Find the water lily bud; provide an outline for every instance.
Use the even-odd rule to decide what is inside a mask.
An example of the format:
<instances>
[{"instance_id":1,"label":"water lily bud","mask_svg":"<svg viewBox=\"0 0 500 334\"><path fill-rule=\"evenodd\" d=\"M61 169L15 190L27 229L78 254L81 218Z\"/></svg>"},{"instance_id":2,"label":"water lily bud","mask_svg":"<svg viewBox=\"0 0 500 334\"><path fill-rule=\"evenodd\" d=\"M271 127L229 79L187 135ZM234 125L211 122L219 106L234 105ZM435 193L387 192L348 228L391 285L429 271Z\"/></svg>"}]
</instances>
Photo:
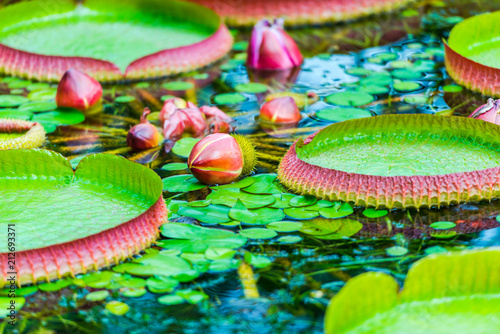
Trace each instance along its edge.
<instances>
[{"instance_id":1,"label":"water lily bud","mask_svg":"<svg viewBox=\"0 0 500 334\"><path fill-rule=\"evenodd\" d=\"M234 120L221 110L219 108L211 106L202 106L202 107L198 109L204 114L207 119L210 118L216 118L227 123L234 122L232 121Z\"/></svg>"},{"instance_id":2,"label":"water lily bud","mask_svg":"<svg viewBox=\"0 0 500 334\"><path fill-rule=\"evenodd\" d=\"M130 129L127 136L127 145L134 149L147 149L152 148L158 146L161 140L161 137L156 127L149 122L146 117L151 112L149 108L145 108L142 116L141 117L141 122Z\"/></svg>"},{"instance_id":3,"label":"water lily bud","mask_svg":"<svg viewBox=\"0 0 500 334\"><path fill-rule=\"evenodd\" d=\"M256 154L252 144L248 140L241 136L233 136L226 134L213 134L204 138L197 143L192 150L188 159L188 166L193 175L201 182L205 184L225 184L233 182L241 176L250 173L254 168L256 161Z\"/></svg>"},{"instance_id":4,"label":"water lily bud","mask_svg":"<svg viewBox=\"0 0 500 334\"><path fill-rule=\"evenodd\" d=\"M194 108L176 109L163 124L163 130L165 139L174 140L174 141L180 139L184 134L188 134L194 137L199 137L205 134L207 127L203 114L196 107Z\"/></svg>"},{"instance_id":5,"label":"water lily bud","mask_svg":"<svg viewBox=\"0 0 500 334\"><path fill-rule=\"evenodd\" d=\"M292 68L298 66L302 63L303 59L300 51L292 38L287 34L283 28L284 19L277 19L272 22L265 20L260 20L254 27L248 49L247 66L251 68L266 70L283 70Z\"/></svg>"},{"instance_id":6,"label":"water lily bud","mask_svg":"<svg viewBox=\"0 0 500 334\"><path fill-rule=\"evenodd\" d=\"M299 110L295 101L292 97L279 97L267 102L263 104L260 110L260 116L261 120L271 123L298 123L301 119L301 115Z\"/></svg>"},{"instance_id":7,"label":"water lily bud","mask_svg":"<svg viewBox=\"0 0 500 334\"><path fill-rule=\"evenodd\" d=\"M499 125L500 125L500 99L496 100L489 98L487 103L481 106L474 111L469 117L479 119Z\"/></svg>"},{"instance_id":8,"label":"water lily bud","mask_svg":"<svg viewBox=\"0 0 500 334\"><path fill-rule=\"evenodd\" d=\"M58 107L65 107L77 109L83 112L89 110L98 105L101 100L102 94L102 88L99 82L84 73L74 69L68 69L65 73L59 83L56 96L56 102Z\"/></svg>"}]
</instances>

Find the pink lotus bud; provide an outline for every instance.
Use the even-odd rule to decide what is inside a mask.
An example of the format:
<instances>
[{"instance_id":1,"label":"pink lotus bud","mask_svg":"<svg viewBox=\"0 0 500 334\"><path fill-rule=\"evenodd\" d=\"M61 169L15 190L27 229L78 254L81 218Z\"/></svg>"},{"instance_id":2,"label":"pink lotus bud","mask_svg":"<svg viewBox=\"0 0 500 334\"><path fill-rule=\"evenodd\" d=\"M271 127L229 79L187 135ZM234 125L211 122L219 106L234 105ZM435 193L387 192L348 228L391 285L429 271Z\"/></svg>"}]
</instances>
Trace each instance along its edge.
<instances>
[{"instance_id":1,"label":"pink lotus bud","mask_svg":"<svg viewBox=\"0 0 500 334\"><path fill-rule=\"evenodd\" d=\"M477 108L469 117L479 119L499 125L500 125L500 99L496 100L489 98L487 103Z\"/></svg>"},{"instance_id":2,"label":"pink lotus bud","mask_svg":"<svg viewBox=\"0 0 500 334\"><path fill-rule=\"evenodd\" d=\"M176 98L172 98L165 100L164 105L161 111L160 112L159 119L162 125L177 109L187 108L186 107L188 106L185 100L184 99L175 97Z\"/></svg>"},{"instance_id":3,"label":"pink lotus bud","mask_svg":"<svg viewBox=\"0 0 500 334\"><path fill-rule=\"evenodd\" d=\"M58 107L65 107L77 109L83 112L88 110L95 106L100 102L102 95L102 88L99 82L84 73L74 69L68 69L65 73L59 83L56 96L56 102Z\"/></svg>"},{"instance_id":4,"label":"pink lotus bud","mask_svg":"<svg viewBox=\"0 0 500 334\"><path fill-rule=\"evenodd\" d=\"M199 141L194 147L188 159L188 167L196 178L201 182L205 184L226 184L235 181L242 173L244 163L242 151L236 139L229 135L225 134L214 134L206 137Z\"/></svg>"},{"instance_id":5,"label":"pink lotus bud","mask_svg":"<svg viewBox=\"0 0 500 334\"><path fill-rule=\"evenodd\" d=\"M300 65L303 60L301 53L294 41L283 29L283 19L277 19L272 23L267 20L260 20L254 27L248 49L247 67L263 70L280 70L289 69Z\"/></svg>"},{"instance_id":6,"label":"pink lotus bud","mask_svg":"<svg viewBox=\"0 0 500 334\"><path fill-rule=\"evenodd\" d=\"M200 111L204 114L207 119L210 118L216 118L221 121L223 121L227 123L234 122L232 121L234 120L221 110L219 108L211 106L201 106Z\"/></svg>"},{"instance_id":7,"label":"pink lotus bud","mask_svg":"<svg viewBox=\"0 0 500 334\"><path fill-rule=\"evenodd\" d=\"M147 119L147 115L151 113L150 108L145 108L143 113L141 117L141 122L130 129L127 136L127 145L134 149L147 149L152 148L158 146L161 140L161 137L156 127L150 123Z\"/></svg>"},{"instance_id":8,"label":"pink lotus bud","mask_svg":"<svg viewBox=\"0 0 500 334\"><path fill-rule=\"evenodd\" d=\"M284 96L286 97L282 97L276 98L263 104L260 110L260 119L266 122L283 124L284 123L298 123L301 119L301 115L299 110L295 101L292 97Z\"/></svg>"}]
</instances>

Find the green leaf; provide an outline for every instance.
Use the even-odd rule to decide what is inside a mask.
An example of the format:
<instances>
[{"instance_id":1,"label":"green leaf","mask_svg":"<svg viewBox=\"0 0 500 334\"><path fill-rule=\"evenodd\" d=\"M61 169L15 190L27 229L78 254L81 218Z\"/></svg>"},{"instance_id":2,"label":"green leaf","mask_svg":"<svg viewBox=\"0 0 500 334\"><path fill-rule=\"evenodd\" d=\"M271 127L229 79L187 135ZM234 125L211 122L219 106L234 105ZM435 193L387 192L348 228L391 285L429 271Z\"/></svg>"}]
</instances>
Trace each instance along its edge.
<instances>
[{"instance_id":1,"label":"green leaf","mask_svg":"<svg viewBox=\"0 0 500 334\"><path fill-rule=\"evenodd\" d=\"M163 186L163 190L169 192L186 192L198 190L207 187L207 186L201 183L194 177L190 174L186 175L177 175L169 177L162 179Z\"/></svg>"},{"instance_id":2,"label":"green leaf","mask_svg":"<svg viewBox=\"0 0 500 334\"><path fill-rule=\"evenodd\" d=\"M319 214L320 212L320 215L326 218L340 218L348 216L353 213L353 209L351 205L348 203L336 203L333 207L325 208L320 209Z\"/></svg>"},{"instance_id":3,"label":"green leaf","mask_svg":"<svg viewBox=\"0 0 500 334\"><path fill-rule=\"evenodd\" d=\"M183 91L187 90L192 89L194 88L194 84L190 82L180 81L173 81L171 82L165 83L161 86L164 88L168 90L175 91Z\"/></svg>"},{"instance_id":4,"label":"green leaf","mask_svg":"<svg viewBox=\"0 0 500 334\"><path fill-rule=\"evenodd\" d=\"M279 238L278 238L277 242L281 244L292 244L297 243L303 240L302 237L294 235L289 235L291 236L283 236Z\"/></svg>"},{"instance_id":5,"label":"green leaf","mask_svg":"<svg viewBox=\"0 0 500 334\"><path fill-rule=\"evenodd\" d=\"M124 95L120 96L115 98L115 103L124 104L126 104L134 101L137 99L134 96Z\"/></svg>"},{"instance_id":6,"label":"green leaf","mask_svg":"<svg viewBox=\"0 0 500 334\"><path fill-rule=\"evenodd\" d=\"M177 239L175 240L163 240L158 243L160 246L172 249L178 249L185 252L204 252L210 247L236 249L243 246L248 241L244 238L230 231L217 229L207 228L185 224L170 223L162 225L161 234L168 238Z\"/></svg>"},{"instance_id":7,"label":"green leaf","mask_svg":"<svg viewBox=\"0 0 500 334\"><path fill-rule=\"evenodd\" d=\"M223 223L231 221L228 215L230 210L228 207L219 205L210 205L206 207L180 207L177 213L182 216L191 217L208 224L216 224Z\"/></svg>"},{"instance_id":8,"label":"green leaf","mask_svg":"<svg viewBox=\"0 0 500 334\"><path fill-rule=\"evenodd\" d=\"M409 81L405 81L395 80L394 84L393 85L394 89L399 90L397 91L407 92L414 91L420 89L422 86L418 83Z\"/></svg>"},{"instance_id":9,"label":"green leaf","mask_svg":"<svg viewBox=\"0 0 500 334\"><path fill-rule=\"evenodd\" d=\"M29 99L25 97L16 95L0 95L0 108L8 108L17 107L25 103L29 102Z\"/></svg>"},{"instance_id":10,"label":"green leaf","mask_svg":"<svg viewBox=\"0 0 500 334\"><path fill-rule=\"evenodd\" d=\"M399 286L390 275L379 273L364 273L350 280L330 302L325 317L325 334L359 333L377 333L381 332L394 333L406 332L408 328L417 328L417 333L475 333L480 328L483 333L492 333L496 331L500 321L500 248L487 249L452 253L433 254L415 263L408 272L402 291L398 294ZM421 326L422 319L426 319L425 330Z\"/></svg>"},{"instance_id":11,"label":"green leaf","mask_svg":"<svg viewBox=\"0 0 500 334\"><path fill-rule=\"evenodd\" d=\"M305 195L303 196L297 196L293 198L289 201L289 204L293 207L302 207L311 206L317 203L317 198L313 196L309 195Z\"/></svg>"},{"instance_id":12,"label":"green leaf","mask_svg":"<svg viewBox=\"0 0 500 334\"><path fill-rule=\"evenodd\" d=\"M168 305L168 306L172 305L176 305L181 304L185 302L185 300L183 297L175 295L167 295L160 297L156 300L161 304L164 305Z\"/></svg>"},{"instance_id":13,"label":"green leaf","mask_svg":"<svg viewBox=\"0 0 500 334\"><path fill-rule=\"evenodd\" d=\"M144 256L141 258L135 260L136 263L131 263L125 267L125 271L130 274L138 276L151 276L155 275L166 276L174 276L191 270L191 267L188 262L176 256L160 252L156 254Z\"/></svg>"},{"instance_id":14,"label":"green leaf","mask_svg":"<svg viewBox=\"0 0 500 334\"><path fill-rule=\"evenodd\" d=\"M402 256L408 253L408 249L404 247L398 246L394 246L386 249L386 253L391 256L397 257L398 256Z\"/></svg>"},{"instance_id":15,"label":"green leaf","mask_svg":"<svg viewBox=\"0 0 500 334\"><path fill-rule=\"evenodd\" d=\"M229 217L237 221L252 224L256 221L257 218L255 214L249 211L242 202L242 201L238 199L234 206L233 206L229 212Z\"/></svg>"},{"instance_id":16,"label":"green leaf","mask_svg":"<svg viewBox=\"0 0 500 334\"><path fill-rule=\"evenodd\" d=\"M164 276L153 276L155 277L151 277L146 280L146 285L149 291L153 293L166 293L174 291L175 288L179 285L179 281L170 277Z\"/></svg>"},{"instance_id":17,"label":"green leaf","mask_svg":"<svg viewBox=\"0 0 500 334\"><path fill-rule=\"evenodd\" d=\"M243 203L245 207L251 209L264 207L275 203L276 199L271 195L264 195L252 194L244 192L239 189L235 188L228 188L214 191L209 195L208 194L207 199L211 199L213 204L218 204L233 207L236 203L238 199Z\"/></svg>"},{"instance_id":18,"label":"green leaf","mask_svg":"<svg viewBox=\"0 0 500 334\"><path fill-rule=\"evenodd\" d=\"M105 305L105 308L111 313L115 315L120 316L125 315L129 310L130 309L128 305L122 302L118 301L111 301Z\"/></svg>"},{"instance_id":19,"label":"green leaf","mask_svg":"<svg viewBox=\"0 0 500 334\"><path fill-rule=\"evenodd\" d=\"M242 189L245 192L256 194L280 194L282 191L276 186L275 181L277 177L277 174L259 174L251 177L255 182L249 186Z\"/></svg>"},{"instance_id":20,"label":"green leaf","mask_svg":"<svg viewBox=\"0 0 500 334\"><path fill-rule=\"evenodd\" d=\"M281 221L279 222L273 222L266 225L267 228L270 229L274 230L278 232L292 232L299 231L302 227L303 224L299 222L289 221Z\"/></svg>"},{"instance_id":21,"label":"green leaf","mask_svg":"<svg viewBox=\"0 0 500 334\"><path fill-rule=\"evenodd\" d=\"M386 210L378 210L371 208L367 209L366 208L363 212L363 215L369 218L378 218L386 216L388 213L388 211Z\"/></svg>"},{"instance_id":22,"label":"green leaf","mask_svg":"<svg viewBox=\"0 0 500 334\"><path fill-rule=\"evenodd\" d=\"M101 290L99 291L95 291L90 293L85 296L86 299L93 302L98 301L100 301L106 299L108 296L109 298L109 291L105 290Z\"/></svg>"},{"instance_id":23,"label":"green leaf","mask_svg":"<svg viewBox=\"0 0 500 334\"><path fill-rule=\"evenodd\" d=\"M186 158L188 158L193 148L200 139L187 137L186 138L182 138L176 142L172 149L172 152L177 155Z\"/></svg>"},{"instance_id":24,"label":"green leaf","mask_svg":"<svg viewBox=\"0 0 500 334\"><path fill-rule=\"evenodd\" d=\"M268 90L268 86L264 84L258 83L245 83L243 84L239 84L235 86L235 90L239 92L253 94L264 93Z\"/></svg>"},{"instance_id":25,"label":"green leaf","mask_svg":"<svg viewBox=\"0 0 500 334\"><path fill-rule=\"evenodd\" d=\"M359 92L353 92L349 91L347 92L342 92L333 94L326 97L326 101L329 103L341 106L348 106L346 107L355 106L360 106L368 104L374 101L374 97L370 94Z\"/></svg>"},{"instance_id":26,"label":"green leaf","mask_svg":"<svg viewBox=\"0 0 500 334\"><path fill-rule=\"evenodd\" d=\"M356 108L328 108L317 111L316 116L320 119L335 122L342 122L348 120L369 117L373 115L367 110Z\"/></svg>"},{"instance_id":27,"label":"green leaf","mask_svg":"<svg viewBox=\"0 0 500 334\"><path fill-rule=\"evenodd\" d=\"M188 167L186 163L170 163L165 165L160 169L164 170L171 171L179 171L188 169Z\"/></svg>"},{"instance_id":28,"label":"green leaf","mask_svg":"<svg viewBox=\"0 0 500 334\"><path fill-rule=\"evenodd\" d=\"M81 123L85 120L85 115L79 111L75 109L67 108L58 108L53 111L46 112L35 114L32 119L34 121L44 123L52 123L60 125L73 125Z\"/></svg>"},{"instance_id":29,"label":"green leaf","mask_svg":"<svg viewBox=\"0 0 500 334\"><path fill-rule=\"evenodd\" d=\"M19 111L22 111L34 113L45 112L54 110L57 108L57 104L54 102L49 102L44 101L40 102L32 102L26 103L22 105L19 107Z\"/></svg>"},{"instance_id":30,"label":"green leaf","mask_svg":"<svg viewBox=\"0 0 500 334\"><path fill-rule=\"evenodd\" d=\"M246 97L239 93L224 93L216 95L213 98L214 103L219 105L230 104L236 104L241 103L246 101L247 99Z\"/></svg>"},{"instance_id":31,"label":"green leaf","mask_svg":"<svg viewBox=\"0 0 500 334\"><path fill-rule=\"evenodd\" d=\"M239 234L247 238L252 239L269 239L273 238L278 235L276 231L264 228L250 228L248 229L241 230L240 229Z\"/></svg>"},{"instance_id":32,"label":"green leaf","mask_svg":"<svg viewBox=\"0 0 500 334\"><path fill-rule=\"evenodd\" d=\"M219 190L231 188L239 188L237 189L245 188L251 185L255 182L255 179L251 177L247 177L234 183L224 185L216 186L209 187L214 190Z\"/></svg>"},{"instance_id":33,"label":"green leaf","mask_svg":"<svg viewBox=\"0 0 500 334\"><path fill-rule=\"evenodd\" d=\"M453 222L442 221L440 222L435 222L429 225L431 228L440 230L444 230L451 229L456 227L456 224Z\"/></svg>"},{"instance_id":34,"label":"green leaf","mask_svg":"<svg viewBox=\"0 0 500 334\"><path fill-rule=\"evenodd\" d=\"M282 209L286 208L290 208L291 206L289 203L292 198L296 197L296 195L286 193L282 193L280 194L273 194L273 195L277 201L269 207L273 208Z\"/></svg>"},{"instance_id":35,"label":"green leaf","mask_svg":"<svg viewBox=\"0 0 500 334\"><path fill-rule=\"evenodd\" d=\"M24 306L25 302L25 298L23 297L2 297L4 296L0 297L0 319L8 318L7 319L7 321L11 321L11 319L7 317L11 314L10 312L10 308L11 310L13 304L16 312L17 313Z\"/></svg>"},{"instance_id":36,"label":"green leaf","mask_svg":"<svg viewBox=\"0 0 500 334\"><path fill-rule=\"evenodd\" d=\"M263 268L267 267L272 264L271 260L266 256L253 254L249 252L245 252L244 258L246 262L257 268Z\"/></svg>"},{"instance_id":37,"label":"green leaf","mask_svg":"<svg viewBox=\"0 0 500 334\"><path fill-rule=\"evenodd\" d=\"M299 219L308 219L317 217L320 214L316 211L310 211L305 209L307 208L286 208L285 210L284 208L284 213L288 216L292 218Z\"/></svg>"}]
</instances>

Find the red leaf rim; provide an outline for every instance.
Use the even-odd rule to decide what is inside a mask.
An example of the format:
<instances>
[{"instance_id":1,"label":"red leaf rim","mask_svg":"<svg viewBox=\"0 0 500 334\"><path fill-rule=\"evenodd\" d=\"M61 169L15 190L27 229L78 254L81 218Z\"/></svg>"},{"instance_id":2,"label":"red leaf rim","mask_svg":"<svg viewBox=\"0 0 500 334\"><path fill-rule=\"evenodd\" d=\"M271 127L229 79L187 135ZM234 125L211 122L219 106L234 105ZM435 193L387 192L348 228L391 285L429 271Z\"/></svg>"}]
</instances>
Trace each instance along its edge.
<instances>
[{"instance_id":1,"label":"red leaf rim","mask_svg":"<svg viewBox=\"0 0 500 334\"><path fill-rule=\"evenodd\" d=\"M307 163L298 158L295 148L298 141L293 144L280 163L278 170L278 177L283 184L297 193L313 195L319 198L335 201L351 202L358 206L381 208L382 207L403 209L407 208L438 207L471 201L490 200L500 196L500 167L497 167L474 171L439 175L421 176L381 176L350 173L318 166ZM318 132L309 136L303 143L308 144Z\"/></svg>"},{"instance_id":2,"label":"red leaf rim","mask_svg":"<svg viewBox=\"0 0 500 334\"><path fill-rule=\"evenodd\" d=\"M306 0L255 0L251 1L239 0L226 1L214 0L189 0L203 5L212 9L224 17L226 23L231 26L251 26L261 19L265 18L286 16L286 25L314 24L343 21L359 18L363 16L381 13L401 8L416 0Z\"/></svg>"},{"instance_id":3,"label":"red leaf rim","mask_svg":"<svg viewBox=\"0 0 500 334\"><path fill-rule=\"evenodd\" d=\"M118 226L91 236L61 244L46 247L38 249L16 252L15 271L17 275L17 282L19 286L45 280L48 281L69 275L73 277L91 270L95 270L117 264L148 247L159 237L159 227L167 220L167 208L161 195L157 202L140 216ZM0 282L0 286L10 285L8 279L12 271L7 267L8 261L8 253L0 253L0 271L2 275Z\"/></svg>"}]
</instances>

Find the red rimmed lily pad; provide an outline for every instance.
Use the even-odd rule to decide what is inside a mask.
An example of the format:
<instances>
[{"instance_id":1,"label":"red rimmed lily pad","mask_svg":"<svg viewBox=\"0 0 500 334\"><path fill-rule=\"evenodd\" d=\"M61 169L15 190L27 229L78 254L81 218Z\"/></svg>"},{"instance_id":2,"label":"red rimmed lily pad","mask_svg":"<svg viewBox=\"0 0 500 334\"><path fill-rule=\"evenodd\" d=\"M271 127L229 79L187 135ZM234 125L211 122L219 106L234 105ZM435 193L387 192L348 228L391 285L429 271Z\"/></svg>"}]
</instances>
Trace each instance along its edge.
<instances>
[{"instance_id":1,"label":"red rimmed lily pad","mask_svg":"<svg viewBox=\"0 0 500 334\"><path fill-rule=\"evenodd\" d=\"M85 157L73 171L69 161L59 154L48 150L22 150L0 151L0 208L2 212L0 224L6 231L10 226L15 232L15 242L16 260L13 268L7 268L7 258L13 247L6 238L0 242L0 269L2 273L0 285L7 284L7 272L16 271L19 284L35 283L40 280L48 281L67 275L74 275L114 264L137 253L151 244L158 235L158 227L165 222L167 212L162 196L162 181L152 170L118 156L107 154L96 154Z\"/></svg>"},{"instance_id":2,"label":"red rimmed lily pad","mask_svg":"<svg viewBox=\"0 0 500 334\"><path fill-rule=\"evenodd\" d=\"M500 96L500 62L498 61L500 49L500 26L497 24L500 19L500 11L479 15L469 18L457 24L451 31L448 41L444 43L445 47L445 60L446 68L449 74L455 81L469 89L490 96Z\"/></svg>"},{"instance_id":3,"label":"red rimmed lily pad","mask_svg":"<svg viewBox=\"0 0 500 334\"><path fill-rule=\"evenodd\" d=\"M279 167L278 176L283 184L296 192L334 201L352 202L357 205L372 207L403 208L438 207L449 204L493 199L500 197L500 191L497 185L500 173L500 128L494 124L465 117L440 117L423 115L389 115L351 120L334 124L311 136L304 142L296 142L284 157Z\"/></svg>"},{"instance_id":4,"label":"red rimmed lily pad","mask_svg":"<svg viewBox=\"0 0 500 334\"><path fill-rule=\"evenodd\" d=\"M12 5L0 10L0 73L45 81L58 81L66 70L73 68L86 73L100 81L115 81L159 77L192 71L216 61L229 52L232 46L232 38L228 30L215 13L204 7L184 1L174 0L166 2L157 0L85 0L81 5L69 0L60 0L57 6L47 6L43 0L35 0Z\"/></svg>"}]
</instances>

